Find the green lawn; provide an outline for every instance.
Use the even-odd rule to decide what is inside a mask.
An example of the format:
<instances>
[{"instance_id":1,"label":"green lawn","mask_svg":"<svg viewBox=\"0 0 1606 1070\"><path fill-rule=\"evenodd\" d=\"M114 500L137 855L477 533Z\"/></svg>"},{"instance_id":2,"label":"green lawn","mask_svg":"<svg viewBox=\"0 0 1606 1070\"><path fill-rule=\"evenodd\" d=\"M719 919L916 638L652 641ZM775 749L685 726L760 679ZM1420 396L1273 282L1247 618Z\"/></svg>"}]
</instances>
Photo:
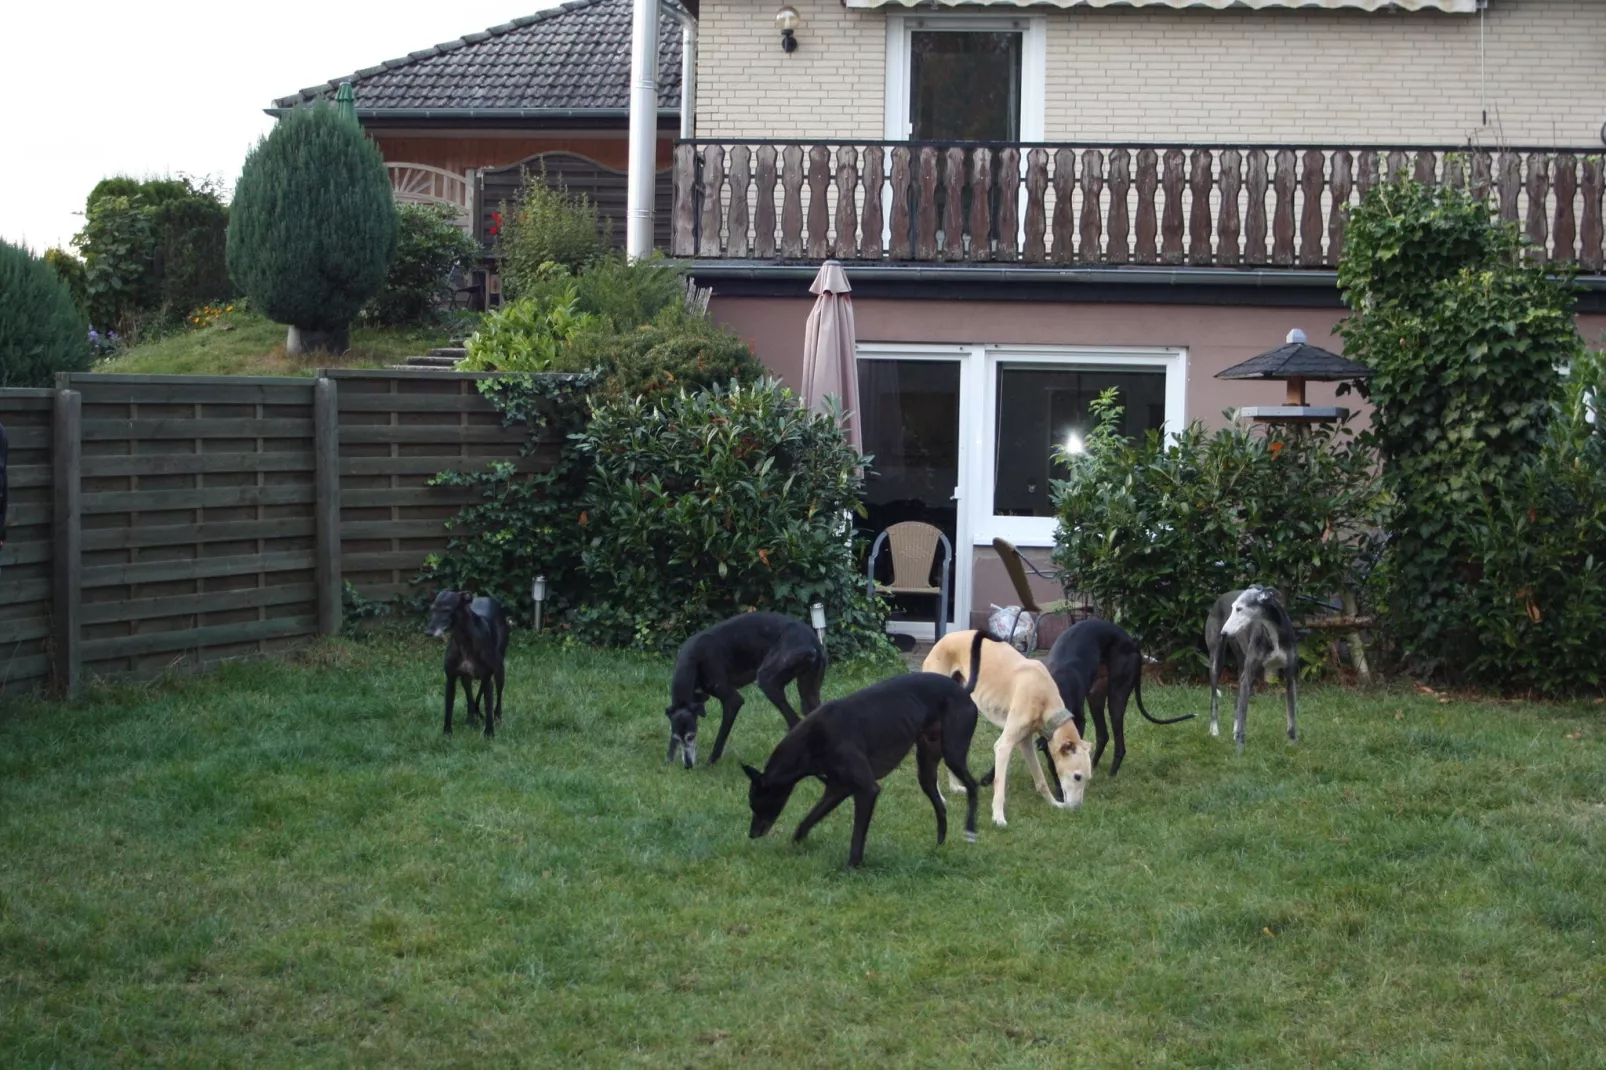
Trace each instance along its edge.
<instances>
[{"instance_id":1,"label":"green lawn","mask_svg":"<svg viewBox=\"0 0 1606 1070\"><path fill-rule=\"evenodd\" d=\"M286 328L259 315L244 311L227 314L212 326L191 329L133 347L122 355L97 362L92 370L105 373L146 374L311 376L320 367L384 367L449 342L446 331L426 328L386 328L354 327L351 334L352 350L340 356L316 355L305 358L289 358L284 351Z\"/></svg>"},{"instance_id":2,"label":"green lawn","mask_svg":"<svg viewBox=\"0 0 1606 1070\"><path fill-rule=\"evenodd\" d=\"M1414 692L1304 691L1299 746L1285 744L1276 697L1256 698L1245 755L1195 721L1161 728L1131 717L1128 762L1118 778L1096 777L1080 813L1052 811L1017 774L1006 831L982 818L980 843L935 846L932 816L908 763L886 781L862 871L844 872L851 808L844 805L799 849L788 838L819 789L804 784L770 839L749 842L743 761L760 763L781 734L781 718L755 692L718 768L665 766L667 661L532 643L518 636L502 733L440 736L437 645L398 637L319 644L288 663L233 666L210 678L97 692L70 707L15 702L0 720L0 1043L6 1066L1313 1066L1601 1066L1606 1043L1606 750L1600 708L1440 701ZM1206 707L1202 690L1152 687L1149 706L1158 716ZM832 671L827 698L870 681L870 670ZM994 733L986 726L972 752L981 767Z\"/></svg>"}]
</instances>

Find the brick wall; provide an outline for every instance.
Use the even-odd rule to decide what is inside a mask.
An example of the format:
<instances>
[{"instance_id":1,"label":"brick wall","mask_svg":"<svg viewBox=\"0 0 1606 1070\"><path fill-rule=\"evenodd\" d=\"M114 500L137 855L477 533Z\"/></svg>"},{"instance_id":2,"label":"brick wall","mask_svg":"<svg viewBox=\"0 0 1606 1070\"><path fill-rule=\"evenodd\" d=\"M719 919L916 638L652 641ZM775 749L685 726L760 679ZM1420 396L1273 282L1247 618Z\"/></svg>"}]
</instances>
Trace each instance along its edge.
<instances>
[{"instance_id":1,"label":"brick wall","mask_svg":"<svg viewBox=\"0 0 1606 1070\"><path fill-rule=\"evenodd\" d=\"M1598 148L1606 109L1606 5L1594 0L1492 0L1484 26L1485 80L1490 125L1481 127L1478 17L1433 14L1128 8L1035 9L1047 19L1046 135L1049 140L1274 141L1462 143L1467 140ZM837 0L791 0L804 19L796 53L782 54L771 8L746 0L706 0L702 6L697 129L703 137L823 137L862 139L881 137L885 78L885 11L846 11Z\"/></svg>"}]
</instances>

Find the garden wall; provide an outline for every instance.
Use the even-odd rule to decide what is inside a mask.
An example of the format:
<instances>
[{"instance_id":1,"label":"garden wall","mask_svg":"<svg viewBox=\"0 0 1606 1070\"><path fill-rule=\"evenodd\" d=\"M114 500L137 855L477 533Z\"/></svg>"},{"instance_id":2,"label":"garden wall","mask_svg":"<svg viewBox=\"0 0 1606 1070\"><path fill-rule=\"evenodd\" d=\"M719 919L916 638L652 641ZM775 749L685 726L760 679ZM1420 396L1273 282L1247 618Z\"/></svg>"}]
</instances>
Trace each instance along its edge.
<instances>
[{"instance_id":1,"label":"garden wall","mask_svg":"<svg viewBox=\"0 0 1606 1070\"><path fill-rule=\"evenodd\" d=\"M0 555L0 694L47 683L69 695L87 678L136 678L269 651L340 627L343 580L351 580L365 598L388 600L416 592L410 583L428 554L445 548L445 523L474 492L425 485L440 470L475 470L494 459L512 460L524 471L540 470L556 458L555 442L522 458L523 428L503 429L499 413L476 391L477 374L334 370L309 378L62 375L55 390L0 390L0 414L11 440L11 535Z\"/></svg>"}]
</instances>

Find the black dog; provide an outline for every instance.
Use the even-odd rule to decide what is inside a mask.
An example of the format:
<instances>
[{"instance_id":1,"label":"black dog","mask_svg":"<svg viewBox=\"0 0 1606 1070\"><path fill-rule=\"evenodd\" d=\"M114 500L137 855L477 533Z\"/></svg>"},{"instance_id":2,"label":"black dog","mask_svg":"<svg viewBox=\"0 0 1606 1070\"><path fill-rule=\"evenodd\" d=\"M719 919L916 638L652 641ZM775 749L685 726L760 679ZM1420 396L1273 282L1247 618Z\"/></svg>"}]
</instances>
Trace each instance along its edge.
<instances>
[{"instance_id":1,"label":"black dog","mask_svg":"<svg viewBox=\"0 0 1606 1070\"><path fill-rule=\"evenodd\" d=\"M1079 734L1085 734L1084 699L1091 710L1095 731L1094 767L1098 764L1109 737L1104 714L1107 700L1116 745L1110 775L1117 775L1125 754L1124 719L1129 696L1136 696L1138 710L1153 724L1171 724L1192 718L1194 714L1159 720L1145 709L1141 696L1143 657L1135 640L1124 629L1110 622L1090 617L1067 630L1053 644L1046 664L1056 683L1064 706L1071 712Z\"/></svg>"},{"instance_id":2,"label":"black dog","mask_svg":"<svg viewBox=\"0 0 1606 1070\"><path fill-rule=\"evenodd\" d=\"M475 597L469 591L440 591L433 602L425 632L433 637L449 636L444 666L446 678L444 732L450 735L457 682L461 680L469 708L468 720L470 725L480 718L480 706L484 707L486 737L494 736L494 723L501 721L503 691L505 683L505 658L509 640L509 626L503 607L492 597ZM494 709L485 699L493 681L495 685ZM476 679L481 683L479 697L475 696L473 685Z\"/></svg>"},{"instance_id":3,"label":"black dog","mask_svg":"<svg viewBox=\"0 0 1606 1070\"><path fill-rule=\"evenodd\" d=\"M678 651L671 687L671 701L665 712L672 730L666 760L672 760L679 749L686 769L694 767L697 729L709 696L719 699L724 714L708 764L718 763L737 715L744 702L739 689L756 681L791 729L800 719L787 702L785 687L795 679L804 715L820 706L820 689L827 667L826 651L814 632L805 622L775 612L752 612L728 619L690 637Z\"/></svg>"},{"instance_id":4,"label":"black dog","mask_svg":"<svg viewBox=\"0 0 1606 1070\"><path fill-rule=\"evenodd\" d=\"M856 804L848 867L862 863L866 835L880 789L878 781L899 765L912 746L916 748L919 782L935 809L939 846L946 837L946 805L936 782L939 757L967 790L966 838L974 843L978 788L966 760L979 713L970 695L976 684L985 634L979 630L972 644L969 683L963 686L944 674L919 672L894 677L820 707L790 730L771 755L763 772L744 764L750 783L749 801L753 814L750 836L757 839L769 832L799 781L814 775L825 781L824 795L798 826L793 841L801 841L813 827L850 795Z\"/></svg>"}]
</instances>

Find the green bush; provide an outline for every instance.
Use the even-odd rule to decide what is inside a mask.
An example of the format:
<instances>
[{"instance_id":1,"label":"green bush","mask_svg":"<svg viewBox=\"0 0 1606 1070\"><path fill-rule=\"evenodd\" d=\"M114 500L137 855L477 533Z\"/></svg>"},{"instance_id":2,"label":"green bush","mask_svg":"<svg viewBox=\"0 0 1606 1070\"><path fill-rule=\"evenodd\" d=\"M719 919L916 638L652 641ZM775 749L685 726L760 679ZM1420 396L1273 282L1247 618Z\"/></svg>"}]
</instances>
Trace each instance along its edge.
<instances>
[{"instance_id":1,"label":"green bush","mask_svg":"<svg viewBox=\"0 0 1606 1070\"><path fill-rule=\"evenodd\" d=\"M126 337L177 326L191 308L226 300L234 294L225 261L228 212L216 187L185 178L146 180L118 177L99 182L86 201L85 227L73 240L83 255L83 302L92 322L105 331L118 330Z\"/></svg>"},{"instance_id":2,"label":"green bush","mask_svg":"<svg viewBox=\"0 0 1606 1070\"><path fill-rule=\"evenodd\" d=\"M599 389L603 397L614 399L641 397L651 400L683 390L694 391L733 381L752 384L766 373L747 343L709 317L691 312L678 302L662 310L654 322L617 333L579 334L556 354L551 368L563 371L601 370L603 377Z\"/></svg>"},{"instance_id":3,"label":"green bush","mask_svg":"<svg viewBox=\"0 0 1606 1070\"><path fill-rule=\"evenodd\" d=\"M591 314L604 321L612 332L628 332L638 326L653 322L664 310L683 305L686 293L684 270L656 254L651 258L632 262L620 253L610 253L584 267L577 274L555 264L549 264L525 285L520 295L544 297L573 288L578 311Z\"/></svg>"},{"instance_id":4,"label":"green bush","mask_svg":"<svg viewBox=\"0 0 1606 1070\"><path fill-rule=\"evenodd\" d=\"M1395 506L1391 548L1382 577L1387 626L1416 670L1461 678L1489 657L1472 625L1466 588L1490 573L1505 575L1507 565L1488 556L1519 547L1494 531L1514 495L1547 497L1542 454L1559 391L1558 369L1582 358L1582 346L1573 317L1574 295L1569 279L1524 258L1518 232L1493 220L1489 207L1463 191L1401 180L1376 189L1351 215L1340 274L1345 300L1356 312L1340 325L1348 355L1371 365L1372 425Z\"/></svg>"},{"instance_id":5,"label":"green bush","mask_svg":"<svg viewBox=\"0 0 1606 1070\"><path fill-rule=\"evenodd\" d=\"M501 204L496 223L497 243L503 292L512 300L534 294L550 277L550 264L574 273L606 256L611 246L611 221L600 217L595 203L583 194L571 194L558 178L549 183L544 170L538 174L524 173L515 202Z\"/></svg>"},{"instance_id":6,"label":"green bush","mask_svg":"<svg viewBox=\"0 0 1606 1070\"><path fill-rule=\"evenodd\" d=\"M503 305L482 319L477 329L467 340L466 354L459 367L466 370L493 370L515 372L542 372L552 370L561 350L580 334L597 331L599 324L595 317L578 311L574 285L571 281L566 288L535 297L522 298Z\"/></svg>"},{"instance_id":7,"label":"green bush","mask_svg":"<svg viewBox=\"0 0 1606 1070\"><path fill-rule=\"evenodd\" d=\"M456 272L472 265L479 253L478 243L454 222L459 212L450 206L434 204L407 204L397 207L397 243L383 288L364 309L364 319L383 325L427 324L436 321L439 307L453 297L452 277Z\"/></svg>"},{"instance_id":8,"label":"green bush","mask_svg":"<svg viewBox=\"0 0 1606 1070\"><path fill-rule=\"evenodd\" d=\"M329 345L343 347L350 320L382 288L396 243L397 219L389 178L381 154L359 126L322 101L312 107L291 109L247 157L234 196L228 230L227 263L231 274L256 310L305 334L329 336Z\"/></svg>"},{"instance_id":9,"label":"green bush","mask_svg":"<svg viewBox=\"0 0 1606 1070\"><path fill-rule=\"evenodd\" d=\"M1134 443L1118 433L1120 409L1113 388L1092 403L1098 424L1079 456L1059 456L1069 475L1053 484L1058 521L1054 558L1068 589L1090 593L1102 614L1124 624L1150 654L1195 670L1204 668L1201 633L1211 605L1222 592L1255 582L1277 586L1297 615L1299 595L1327 599L1360 581L1382 512L1373 452L1345 426L1318 426L1305 430L1225 428L1211 433L1196 421L1167 446L1157 431Z\"/></svg>"},{"instance_id":10,"label":"green bush","mask_svg":"<svg viewBox=\"0 0 1606 1070\"><path fill-rule=\"evenodd\" d=\"M87 316L88 303L87 284L87 276L83 262L72 254L59 248L49 248L44 255L44 262L51 267L70 293L76 306Z\"/></svg>"},{"instance_id":11,"label":"green bush","mask_svg":"<svg viewBox=\"0 0 1606 1070\"><path fill-rule=\"evenodd\" d=\"M88 323L55 269L23 248L0 240L0 387L43 387L52 385L55 372L84 370L90 361Z\"/></svg>"},{"instance_id":12,"label":"green bush","mask_svg":"<svg viewBox=\"0 0 1606 1070\"><path fill-rule=\"evenodd\" d=\"M697 630L742 611L767 608L807 619L810 603L824 602L830 622L827 647L836 658L885 652L884 609L866 596L847 514L862 512L861 458L847 443L834 419L807 411L777 380L662 396L656 401L625 397L599 405L575 444L592 465L584 495L583 602L573 616L576 633L589 641L669 650Z\"/></svg>"}]
</instances>

